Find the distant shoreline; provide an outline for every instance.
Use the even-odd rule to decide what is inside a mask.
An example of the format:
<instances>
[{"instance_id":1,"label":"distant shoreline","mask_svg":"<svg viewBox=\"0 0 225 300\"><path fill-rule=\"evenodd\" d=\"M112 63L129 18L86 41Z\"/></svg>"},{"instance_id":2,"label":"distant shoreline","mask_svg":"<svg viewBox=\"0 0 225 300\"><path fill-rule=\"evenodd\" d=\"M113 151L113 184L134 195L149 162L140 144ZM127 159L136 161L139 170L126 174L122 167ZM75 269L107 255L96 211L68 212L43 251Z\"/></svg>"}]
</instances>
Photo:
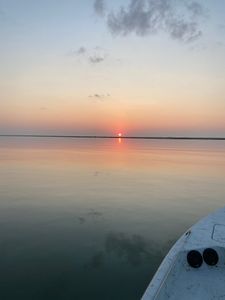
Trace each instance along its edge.
<instances>
[{"instance_id":1,"label":"distant shoreline","mask_svg":"<svg viewBox=\"0 0 225 300\"><path fill-rule=\"evenodd\" d=\"M0 137L11 137L32 138L63 138L84 139L135 139L156 140L208 140L221 141L225 140L225 137L185 137L181 136L177 137L171 136L125 136L117 137L119 136L114 136L84 135L47 135L35 134L37 135L29 134L0 134Z\"/></svg>"}]
</instances>

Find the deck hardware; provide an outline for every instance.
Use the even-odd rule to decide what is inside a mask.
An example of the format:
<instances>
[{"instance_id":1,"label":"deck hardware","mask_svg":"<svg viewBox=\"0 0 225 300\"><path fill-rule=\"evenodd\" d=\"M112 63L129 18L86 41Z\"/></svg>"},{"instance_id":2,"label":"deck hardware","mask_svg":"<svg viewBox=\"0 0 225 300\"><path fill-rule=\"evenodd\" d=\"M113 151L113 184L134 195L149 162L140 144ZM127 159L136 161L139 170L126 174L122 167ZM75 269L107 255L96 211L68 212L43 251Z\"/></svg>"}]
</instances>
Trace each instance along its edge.
<instances>
[{"instance_id":1,"label":"deck hardware","mask_svg":"<svg viewBox=\"0 0 225 300\"><path fill-rule=\"evenodd\" d=\"M219 259L219 257L217 253L214 249L210 248L208 248L204 250L203 254L203 258L206 264L211 265L209 266L213 266L217 264Z\"/></svg>"},{"instance_id":2,"label":"deck hardware","mask_svg":"<svg viewBox=\"0 0 225 300\"><path fill-rule=\"evenodd\" d=\"M194 268L198 268L202 265L203 261L203 260L202 256L200 252L196 250L192 250L188 252L187 256L187 260L189 265Z\"/></svg>"}]
</instances>

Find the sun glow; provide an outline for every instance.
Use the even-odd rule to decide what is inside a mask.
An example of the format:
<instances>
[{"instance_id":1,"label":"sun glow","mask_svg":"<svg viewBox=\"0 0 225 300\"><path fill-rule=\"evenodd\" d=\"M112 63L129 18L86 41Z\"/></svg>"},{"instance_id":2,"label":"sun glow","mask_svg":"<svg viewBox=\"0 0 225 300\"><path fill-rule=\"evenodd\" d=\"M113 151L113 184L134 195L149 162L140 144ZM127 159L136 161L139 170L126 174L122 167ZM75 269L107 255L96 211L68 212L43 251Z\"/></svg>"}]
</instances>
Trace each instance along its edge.
<instances>
[{"instance_id":1,"label":"sun glow","mask_svg":"<svg viewBox=\"0 0 225 300\"><path fill-rule=\"evenodd\" d=\"M120 137L122 137L122 133L118 133L118 137L122 138Z\"/></svg>"}]
</instances>

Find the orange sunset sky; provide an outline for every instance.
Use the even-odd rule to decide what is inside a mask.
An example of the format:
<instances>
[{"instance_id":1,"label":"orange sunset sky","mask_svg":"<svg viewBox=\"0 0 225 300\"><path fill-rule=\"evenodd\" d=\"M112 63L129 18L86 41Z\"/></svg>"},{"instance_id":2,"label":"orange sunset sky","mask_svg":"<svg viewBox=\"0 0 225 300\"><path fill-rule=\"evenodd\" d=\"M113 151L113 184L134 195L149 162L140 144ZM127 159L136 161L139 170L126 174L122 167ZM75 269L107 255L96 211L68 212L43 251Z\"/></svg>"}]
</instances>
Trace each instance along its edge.
<instances>
[{"instance_id":1,"label":"orange sunset sky","mask_svg":"<svg viewBox=\"0 0 225 300\"><path fill-rule=\"evenodd\" d=\"M147 136L152 135L199 136L225 136L225 23L224 19L225 3L219 0L211 1L155 1L151 0L131 1L74 1L70 0L60 1L30 1L0 0L0 33L1 37L0 54L0 134L50 134L111 135L121 132L125 135Z\"/></svg>"}]
</instances>

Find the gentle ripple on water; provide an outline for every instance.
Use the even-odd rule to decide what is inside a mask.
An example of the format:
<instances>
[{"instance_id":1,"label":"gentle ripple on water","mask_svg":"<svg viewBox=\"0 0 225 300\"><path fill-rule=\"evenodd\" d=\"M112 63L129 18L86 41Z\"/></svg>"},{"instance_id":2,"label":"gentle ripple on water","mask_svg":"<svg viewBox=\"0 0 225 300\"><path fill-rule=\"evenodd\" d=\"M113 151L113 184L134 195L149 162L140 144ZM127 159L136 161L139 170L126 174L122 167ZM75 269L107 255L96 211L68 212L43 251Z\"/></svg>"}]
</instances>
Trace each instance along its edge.
<instances>
[{"instance_id":1,"label":"gentle ripple on water","mask_svg":"<svg viewBox=\"0 0 225 300\"><path fill-rule=\"evenodd\" d=\"M160 141L100 140L0 138L0 298L5 300L18 299L28 300L71 299L139 299L164 256L174 242L184 231L201 217L215 209L225 205L225 141Z\"/></svg>"}]
</instances>

